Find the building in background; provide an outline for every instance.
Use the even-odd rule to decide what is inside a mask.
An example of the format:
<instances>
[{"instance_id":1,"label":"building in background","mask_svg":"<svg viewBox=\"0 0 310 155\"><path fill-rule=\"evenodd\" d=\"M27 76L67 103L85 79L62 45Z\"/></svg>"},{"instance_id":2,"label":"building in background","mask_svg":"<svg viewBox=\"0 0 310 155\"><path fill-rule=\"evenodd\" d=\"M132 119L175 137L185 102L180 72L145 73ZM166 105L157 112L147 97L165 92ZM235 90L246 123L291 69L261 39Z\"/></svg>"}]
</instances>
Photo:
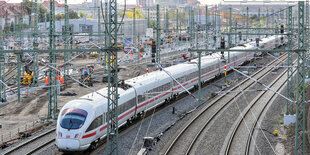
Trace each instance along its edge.
<instances>
[{"instance_id":1,"label":"building in background","mask_svg":"<svg viewBox=\"0 0 310 155\"><path fill-rule=\"evenodd\" d=\"M136 5L141 7L145 7L143 8L148 7L152 7L154 4L154 0L136 0Z\"/></svg>"}]
</instances>

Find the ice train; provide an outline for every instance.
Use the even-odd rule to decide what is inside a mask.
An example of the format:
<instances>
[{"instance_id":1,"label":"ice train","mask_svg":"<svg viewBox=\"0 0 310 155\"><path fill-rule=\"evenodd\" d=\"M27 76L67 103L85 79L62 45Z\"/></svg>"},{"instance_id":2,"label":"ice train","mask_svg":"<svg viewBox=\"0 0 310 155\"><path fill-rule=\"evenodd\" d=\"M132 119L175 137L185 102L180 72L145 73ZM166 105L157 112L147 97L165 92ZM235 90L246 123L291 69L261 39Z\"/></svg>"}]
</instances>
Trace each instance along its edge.
<instances>
[{"instance_id":1,"label":"ice train","mask_svg":"<svg viewBox=\"0 0 310 155\"><path fill-rule=\"evenodd\" d=\"M107 126L107 99L95 93L91 93L66 103L63 107L58 115L56 134L56 144L59 149L63 151L82 151L91 147L95 147L99 139L106 134ZM118 102L119 106L119 124L122 125L140 115L144 112L168 101L176 97L181 92L185 90L163 71L159 70L149 73L127 80L118 88L119 98ZM189 89L198 83L198 71L197 60L192 60L191 62L187 62L165 68L165 69L185 87ZM224 71L225 62L221 61L221 54L214 54L205 56L201 58L201 80L206 81L213 78L217 75ZM226 66L237 66L253 58L255 54L260 54L261 53L247 52L230 52L230 62ZM278 37L270 36L260 40L260 49L273 49L285 44L286 40L285 36ZM257 49L255 41L239 46L235 47L231 49ZM107 95L107 88L103 88L97 91L102 94ZM224 56L227 60L227 53L225 52Z\"/></svg>"}]
</instances>

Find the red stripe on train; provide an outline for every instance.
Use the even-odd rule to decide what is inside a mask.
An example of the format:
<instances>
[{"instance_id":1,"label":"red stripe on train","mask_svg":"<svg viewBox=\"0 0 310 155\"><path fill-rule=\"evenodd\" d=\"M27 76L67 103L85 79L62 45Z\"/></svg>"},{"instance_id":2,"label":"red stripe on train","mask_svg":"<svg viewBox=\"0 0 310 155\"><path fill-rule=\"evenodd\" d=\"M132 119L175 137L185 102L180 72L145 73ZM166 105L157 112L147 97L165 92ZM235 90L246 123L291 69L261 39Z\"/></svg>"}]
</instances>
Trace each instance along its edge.
<instances>
[{"instance_id":1,"label":"red stripe on train","mask_svg":"<svg viewBox=\"0 0 310 155\"><path fill-rule=\"evenodd\" d=\"M150 100L144 103L129 111L117 119L120 120L127 116L131 113L140 108L150 103L156 101L154 100L158 100L158 99L163 97L171 93L172 92L167 92ZM223 69L224 69L224 67L220 67L222 68L217 69L205 74L205 75L202 76L203 79L205 77L219 71ZM191 81L184 84L182 86L185 86L189 84L197 81L199 79L197 78L193 79L195 80L191 80ZM241 60L245 58L242 58L226 66L230 66L237 62L241 61ZM100 132L101 131L107 128L107 125L103 126L105 127L100 128ZM180 86L179 86L177 87L176 87L172 89L173 91L178 89L182 87ZM85 136L87 136L86 134ZM84 136L83 137L84 139Z\"/></svg>"},{"instance_id":2,"label":"red stripe on train","mask_svg":"<svg viewBox=\"0 0 310 155\"><path fill-rule=\"evenodd\" d=\"M88 138L93 136L96 135L96 131L94 132L83 136L82 138Z\"/></svg>"}]
</instances>

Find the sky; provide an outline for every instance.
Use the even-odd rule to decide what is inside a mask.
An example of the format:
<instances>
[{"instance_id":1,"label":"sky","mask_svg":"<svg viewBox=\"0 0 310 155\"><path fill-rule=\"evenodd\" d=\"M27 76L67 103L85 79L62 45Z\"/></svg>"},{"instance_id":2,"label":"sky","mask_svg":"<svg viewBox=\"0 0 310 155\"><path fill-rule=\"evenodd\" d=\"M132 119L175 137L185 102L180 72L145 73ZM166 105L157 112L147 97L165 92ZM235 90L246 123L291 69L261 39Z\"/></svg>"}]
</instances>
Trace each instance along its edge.
<instances>
[{"instance_id":1,"label":"sky","mask_svg":"<svg viewBox=\"0 0 310 155\"><path fill-rule=\"evenodd\" d=\"M198 0L203 4L216 4L220 2L222 0ZM84 2L86 0L68 0L68 3L71 4L75 4ZM4 0L11 3L18 3L22 1L23 0ZM130 4L135 4L136 2L136 0L126 0L127 3ZM123 3L124 1L125 0L118 0L119 3ZM88 0L86 1L90 1L92 0ZM102 0L104 1L106 0Z\"/></svg>"}]
</instances>

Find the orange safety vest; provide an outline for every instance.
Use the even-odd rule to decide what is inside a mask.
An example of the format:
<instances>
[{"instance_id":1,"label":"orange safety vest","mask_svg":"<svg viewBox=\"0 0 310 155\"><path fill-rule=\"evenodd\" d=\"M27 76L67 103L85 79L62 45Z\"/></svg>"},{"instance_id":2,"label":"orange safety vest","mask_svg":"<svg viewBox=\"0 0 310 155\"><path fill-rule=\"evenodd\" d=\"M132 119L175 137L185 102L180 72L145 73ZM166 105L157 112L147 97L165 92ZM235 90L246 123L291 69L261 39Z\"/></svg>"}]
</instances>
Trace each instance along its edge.
<instances>
[{"instance_id":1,"label":"orange safety vest","mask_svg":"<svg viewBox=\"0 0 310 155\"><path fill-rule=\"evenodd\" d=\"M49 76L46 76L45 79L45 84L48 85L49 83Z\"/></svg>"},{"instance_id":2,"label":"orange safety vest","mask_svg":"<svg viewBox=\"0 0 310 155\"><path fill-rule=\"evenodd\" d=\"M61 84L63 84L64 81L63 76L61 76L59 77L60 83Z\"/></svg>"}]
</instances>

